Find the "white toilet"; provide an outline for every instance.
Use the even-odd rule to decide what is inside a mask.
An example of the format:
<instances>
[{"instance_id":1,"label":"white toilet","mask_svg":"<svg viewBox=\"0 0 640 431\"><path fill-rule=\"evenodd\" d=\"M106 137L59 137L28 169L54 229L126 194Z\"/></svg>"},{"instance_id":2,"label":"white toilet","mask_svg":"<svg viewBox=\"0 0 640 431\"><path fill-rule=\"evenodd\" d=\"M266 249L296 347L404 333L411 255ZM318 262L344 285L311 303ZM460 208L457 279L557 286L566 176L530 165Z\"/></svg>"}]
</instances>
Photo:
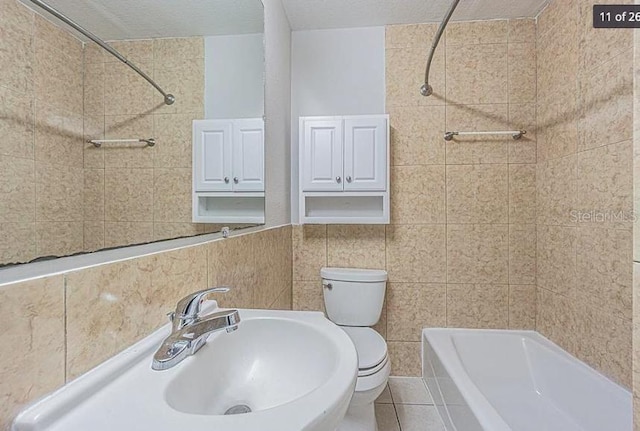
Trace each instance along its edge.
<instances>
[{"instance_id":1,"label":"white toilet","mask_svg":"<svg viewBox=\"0 0 640 431\"><path fill-rule=\"evenodd\" d=\"M321 273L326 311L329 319L343 329L352 340L358 353L359 367L356 387L347 412L337 431L377 431L374 407L374 401L383 391L387 383L390 372L390 363L387 352L387 346L383 337L370 327L377 323L381 315L385 294L387 275L386 271L344 268L322 268Z\"/></svg>"}]
</instances>

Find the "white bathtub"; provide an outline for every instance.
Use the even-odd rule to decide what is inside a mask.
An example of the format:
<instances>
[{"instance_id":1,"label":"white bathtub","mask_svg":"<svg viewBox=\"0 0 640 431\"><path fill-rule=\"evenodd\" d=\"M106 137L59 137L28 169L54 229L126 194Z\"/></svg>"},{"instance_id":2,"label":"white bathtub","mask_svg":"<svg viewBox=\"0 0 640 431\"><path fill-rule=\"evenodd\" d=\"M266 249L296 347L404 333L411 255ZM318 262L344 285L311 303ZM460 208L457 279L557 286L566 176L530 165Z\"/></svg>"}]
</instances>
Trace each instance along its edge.
<instances>
[{"instance_id":1,"label":"white bathtub","mask_svg":"<svg viewBox=\"0 0 640 431\"><path fill-rule=\"evenodd\" d=\"M424 329L423 334L423 377L432 394L447 431L632 431L632 395L629 391L616 384L572 356L536 332L456 329Z\"/></svg>"}]
</instances>

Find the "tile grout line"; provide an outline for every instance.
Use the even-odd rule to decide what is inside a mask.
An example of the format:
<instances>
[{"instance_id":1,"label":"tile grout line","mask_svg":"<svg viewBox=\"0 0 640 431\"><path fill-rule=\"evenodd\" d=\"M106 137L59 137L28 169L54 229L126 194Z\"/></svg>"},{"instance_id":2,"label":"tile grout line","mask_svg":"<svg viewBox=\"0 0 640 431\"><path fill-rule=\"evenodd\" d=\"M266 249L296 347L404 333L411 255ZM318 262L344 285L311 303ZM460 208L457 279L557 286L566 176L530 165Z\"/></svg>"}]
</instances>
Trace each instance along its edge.
<instances>
[{"instance_id":1,"label":"tile grout line","mask_svg":"<svg viewBox=\"0 0 640 431\"><path fill-rule=\"evenodd\" d=\"M533 223L535 230L535 268L534 299L533 322L533 329L538 331L538 264L539 266L538 255L538 162L539 140L539 121L538 94L539 90L538 85L539 76L538 73L539 67L538 44L538 19L536 16L535 23L535 36L534 43L536 56L535 57L535 111L534 109L535 119L534 129L535 137L535 157L534 172L535 176L534 205Z\"/></svg>"},{"instance_id":2,"label":"tile grout line","mask_svg":"<svg viewBox=\"0 0 640 431\"><path fill-rule=\"evenodd\" d=\"M445 268L444 281L445 289L444 306L445 310L444 317L444 327L448 327L449 320L448 299L448 286L449 282L448 261L448 201L448 190L447 173L448 169L447 156L447 142L445 139L444 148L444 252ZM448 104L447 95L447 49L448 45L446 32L443 39L444 51L444 88L445 92L444 105L444 130L447 131L447 108Z\"/></svg>"},{"instance_id":3,"label":"tile grout line","mask_svg":"<svg viewBox=\"0 0 640 431\"><path fill-rule=\"evenodd\" d=\"M82 42L82 112L82 167L83 175L82 194L83 198L82 213L82 220L81 224L82 232L82 250L87 251L87 242L85 225L86 221L85 214L87 210L86 205L87 192L86 181L86 164L85 123L86 123L85 114L87 109L86 104L86 98L87 92L86 88L87 84L87 68L85 48L87 42ZM66 336L66 321L65 323L65 338ZM65 297L66 295L66 287L65 289ZM66 359L66 351L65 353L65 361ZM66 313L66 306L65 308L65 315ZM66 380L66 374L65 376L65 382Z\"/></svg>"},{"instance_id":4,"label":"tile grout line","mask_svg":"<svg viewBox=\"0 0 640 431\"><path fill-rule=\"evenodd\" d=\"M402 431L402 425L400 419L400 415L398 411L398 406L410 406L418 408L421 411L425 409L435 411L438 418L438 423L442 426L437 429L445 430L443 422L433 400L431 393L422 377L412 377L410 378L406 377L414 383L416 379L420 379L421 385L427 397L426 402L396 402L393 398L393 392L389 384L387 386L391 400L391 405L393 406L396 419L397 430ZM392 378L406 379L405 377L399 376L393 376ZM378 405L389 405L389 403L381 403Z\"/></svg>"},{"instance_id":5,"label":"tile grout line","mask_svg":"<svg viewBox=\"0 0 640 431\"><path fill-rule=\"evenodd\" d=\"M391 399L393 408L393 411L396 419L396 423L399 431L402 431L402 426L401 428L400 420L395 401L394 400L392 391L389 383L387 383L387 387L389 390L389 395Z\"/></svg>"},{"instance_id":6,"label":"tile grout line","mask_svg":"<svg viewBox=\"0 0 640 431\"><path fill-rule=\"evenodd\" d=\"M509 148L512 146L507 142L506 167L507 197L507 315L506 317L507 329L511 328L511 223L510 217L511 207L511 187L510 176L511 170L510 168L511 164ZM512 87L510 69L509 45L510 41L510 28L511 20L507 20L507 51L506 55L507 85L507 121L510 128L513 128L513 125L511 115L511 93Z\"/></svg>"},{"instance_id":7,"label":"tile grout line","mask_svg":"<svg viewBox=\"0 0 640 431\"><path fill-rule=\"evenodd\" d=\"M63 274L62 279L63 277L63 325L64 329L63 342L63 351L64 357L63 364L64 368L63 373L64 383L66 384L68 380L68 370L68 330L67 307L67 274Z\"/></svg>"},{"instance_id":8,"label":"tile grout line","mask_svg":"<svg viewBox=\"0 0 640 431\"><path fill-rule=\"evenodd\" d=\"M397 409L395 403L391 405L393 405L393 409L395 414L396 422L399 431L402 431L402 427Z\"/></svg>"}]
</instances>

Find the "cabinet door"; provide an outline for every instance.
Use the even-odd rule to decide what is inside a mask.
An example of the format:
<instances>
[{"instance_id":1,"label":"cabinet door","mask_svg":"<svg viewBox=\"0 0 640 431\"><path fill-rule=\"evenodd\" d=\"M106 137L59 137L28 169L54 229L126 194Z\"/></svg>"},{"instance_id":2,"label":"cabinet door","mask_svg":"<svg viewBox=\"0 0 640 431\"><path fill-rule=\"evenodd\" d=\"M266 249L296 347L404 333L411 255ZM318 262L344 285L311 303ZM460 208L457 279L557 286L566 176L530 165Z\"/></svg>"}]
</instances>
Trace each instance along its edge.
<instances>
[{"instance_id":1,"label":"cabinet door","mask_svg":"<svg viewBox=\"0 0 640 431\"><path fill-rule=\"evenodd\" d=\"M311 120L304 122L302 154L302 185L303 191L343 191L343 137L342 120Z\"/></svg>"},{"instance_id":2,"label":"cabinet door","mask_svg":"<svg viewBox=\"0 0 640 431\"><path fill-rule=\"evenodd\" d=\"M262 119L243 119L234 121L233 142L233 191L251 191L260 192L264 191L264 123Z\"/></svg>"},{"instance_id":3,"label":"cabinet door","mask_svg":"<svg viewBox=\"0 0 640 431\"><path fill-rule=\"evenodd\" d=\"M232 169L232 148L231 144L232 138L232 122L227 120L194 120L193 125L193 162L195 191L232 191L231 177Z\"/></svg>"},{"instance_id":4,"label":"cabinet door","mask_svg":"<svg viewBox=\"0 0 640 431\"><path fill-rule=\"evenodd\" d=\"M344 159L344 189L351 191L382 191L386 190L387 170L387 126L386 119L381 117L350 119L345 120Z\"/></svg>"}]
</instances>

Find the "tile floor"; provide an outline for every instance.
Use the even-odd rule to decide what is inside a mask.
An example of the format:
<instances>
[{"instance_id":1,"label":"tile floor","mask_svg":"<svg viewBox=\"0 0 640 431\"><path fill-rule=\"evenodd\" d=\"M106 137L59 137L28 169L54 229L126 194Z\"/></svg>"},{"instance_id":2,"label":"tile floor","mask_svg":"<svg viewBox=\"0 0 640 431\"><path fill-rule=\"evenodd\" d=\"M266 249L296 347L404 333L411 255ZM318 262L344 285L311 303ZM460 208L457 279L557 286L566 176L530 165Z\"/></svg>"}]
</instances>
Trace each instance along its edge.
<instances>
[{"instance_id":1,"label":"tile floor","mask_svg":"<svg viewBox=\"0 0 640 431\"><path fill-rule=\"evenodd\" d=\"M376 401L376 414L379 431L445 431L444 427L434 405L431 397L422 379L418 377L390 377L388 386Z\"/></svg>"}]
</instances>

